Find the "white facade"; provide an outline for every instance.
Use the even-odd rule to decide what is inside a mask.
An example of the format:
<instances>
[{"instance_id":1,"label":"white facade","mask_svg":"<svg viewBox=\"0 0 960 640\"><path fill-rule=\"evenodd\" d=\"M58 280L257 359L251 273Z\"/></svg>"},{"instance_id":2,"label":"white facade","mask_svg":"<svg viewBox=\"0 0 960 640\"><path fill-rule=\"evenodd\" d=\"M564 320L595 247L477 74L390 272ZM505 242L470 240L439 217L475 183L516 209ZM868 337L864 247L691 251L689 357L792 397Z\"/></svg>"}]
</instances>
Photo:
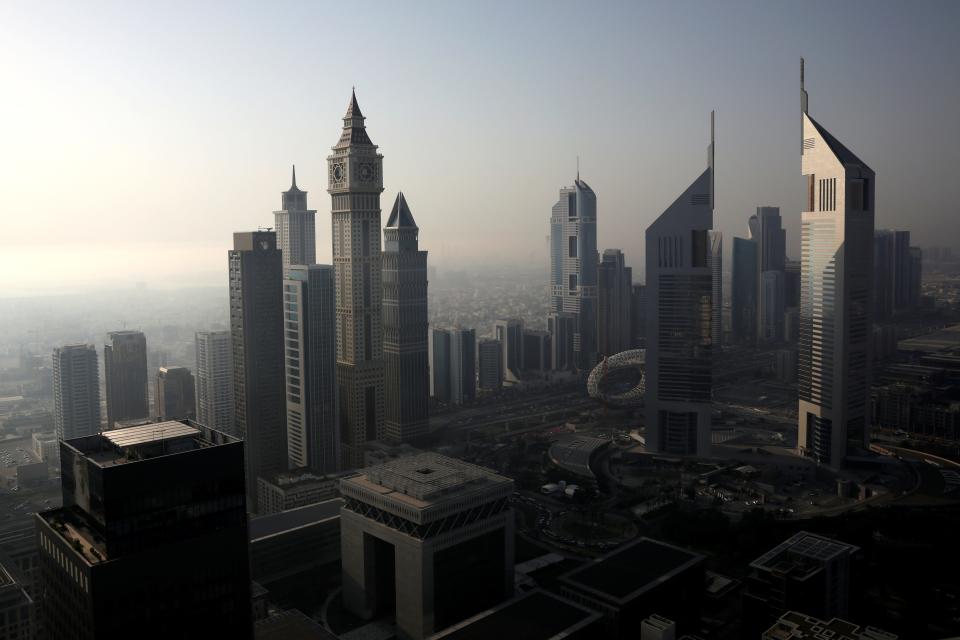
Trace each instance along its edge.
<instances>
[{"instance_id":1,"label":"white facade","mask_svg":"<svg viewBox=\"0 0 960 640\"><path fill-rule=\"evenodd\" d=\"M708 150L708 167L646 231L647 342L646 357L646 447L653 452L707 456L710 451L712 377L714 270L711 262L710 233L713 226L714 174L713 116L711 112L711 140Z\"/></svg>"},{"instance_id":2,"label":"white facade","mask_svg":"<svg viewBox=\"0 0 960 640\"><path fill-rule=\"evenodd\" d=\"M80 344L61 347L54 350L53 359L54 418L56 435L59 440L66 440L95 434L101 432L101 414L98 367L96 348L92 345Z\"/></svg>"},{"instance_id":3,"label":"white facade","mask_svg":"<svg viewBox=\"0 0 960 640\"><path fill-rule=\"evenodd\" d=\"M210 332L198 332L195 337L196 361L195 372L197 421L202 425L236 436L236 427L234 417L234 385L231 335L229 331L212 331Z\"/></svg>"},{"instance_id":4,"label":"white facade","mask_svg":"<svg viewBox=\"0 0 960 640\"><path fill-rule=\"evenodd\" d=\"M295 166L292 171L292 183L290 189L282 194L282 209L274 212L278 246L282 253L284 278L288 273L291 265L310 265L316 263L315 210L307 210L307 192L301 190L296 186Z\"/></svg>"},{"instance_id":5,"label":"white facade","mask_svg":"<svg viewBox=\"0 0 960 640\"><path fill-rule=\"evenodd\" d=\"M873 303L874 172L807 114L806 91L802 90L802 174L807 177L807 204L802 216L801 305L800 310L798 444L799 452L831 467L840 467L852 449L868 447L871 367L870 345Z\"/></svg>"}]
</instances>

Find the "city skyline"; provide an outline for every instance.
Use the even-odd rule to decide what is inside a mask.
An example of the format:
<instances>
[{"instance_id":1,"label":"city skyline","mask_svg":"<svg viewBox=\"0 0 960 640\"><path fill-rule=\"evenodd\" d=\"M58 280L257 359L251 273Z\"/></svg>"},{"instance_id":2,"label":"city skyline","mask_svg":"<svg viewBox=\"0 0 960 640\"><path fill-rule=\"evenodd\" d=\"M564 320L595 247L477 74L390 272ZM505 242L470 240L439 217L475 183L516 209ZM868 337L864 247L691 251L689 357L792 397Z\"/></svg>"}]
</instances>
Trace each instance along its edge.
<instances>
[{"instance_id":1,"label":"city skyline","mask_svg":"<svg viewBox=\"0 0 960 640\"><path fill-rule=\"evenodd\" d=\"M686 122L712 107L724 121L717 228L731 238L742 232L742 215L761 205L780 206L790 241L787 256L798 259L799 214L803 198L786 114L796 98L792 69L801 53L815 71L817 96L857 93L867 112L826 96L814 105L861 155L879 158L875 169L885 180L876 226L903 227L905 215L922 210L912 229L917 246L933 244L955 210L956 186L940 177L954 156L960 126L948 111L959 93L954 83L945 83L957 46L941 33L956 5L929 3L914 11L889 3L845 4L827 21L828 6L767 8L741 2L722 9L703 5L696 20L667 5L614 6L607 16L586 18L575 5L568 11L589 34L609 30L605 45L588 53L566 50L542 34L573 29L554 14L501 6L481 16L468 7L402 11L386 7L368 22L378 46L349 62L329 63L346 35L313 38L307 51L286 44L245 69L247 35L273 40L299 16L304 31L330 9L289 4L275 14L244 10L210 43L196 30L203 19L180 21L163 11L135 18L120 7L107 8L97 25L78 19L94 35L112 26L143 35L142 42L123 41L142 54L137 75L121 59L101 65L113 46L65 27L71 10L62 6L63 22L5 7L2 22L20 29L2 45L9 60L31 58L38 72L13 78L28 89L0 107L0 114L21 124L8 140L12 150L0 172L0 210L31 209L31 216L15 217L0 262L7 278L0 297L140 281L152 284L223 284L219 257L230 238L222 229L267 227L276 204L272 195L292 162L300 166L299 184L306 190L322 188L325 124L340 115L345 88L354 84L374 118L370 126L380 145L396 151L385 179L386 197L393 197L401 185L417 195L422 244L437 266L471 265L488 256L521 264L546 264L545 246L524 239L542 237L538 219L559 185L571 181L579 154L583 175L598 192L598 248L622 248L628 264L642 278L642 231L682 185L672 180L699 143ZM400 26L427 19L453 25L442 37L388 61L376 53L405 31ZM247 100L249 92L282 81L314 77L323 68L324 89L312 81L299 85L297 99L271 109L276 119L263 126L263 101ZM495 23L505 45L485 58L475 37L463 37L460 19L494 21L508 11L516 22L507 28ZM541 83L573 74L585 89L558 108L549 108ZM142 234L121 247L105 240L116 223L134 218ZM38 98L72 97L70 118L26 107ZM478 108L490 92L502 93L528 117L512 118L503 110ZM601 104L618 129L616 141L595 135L595 114ZM532 141L505 160L490 161L498 147L518 138ZM179 259L161 275L149 269L156 251ZM933 168L911 166L902 147L921 149ZM317 262L330 262L327 226L320 225ZM61 77L64 69L86 64L83 88ZM438 168L428 162L442 148L462 159ZM522 61L508 78L491 72L507 57ZM483 204L484 184L498 184L495 211ZM463 224L482 212L490 224L464 235ZM756 36L777 43L776 52L755 56ZM424 140L415 133L433 123L450 134ZM728 29L722 40L699 25L717 19ZM890 40L909 39L914 45L900 54L885 46ZM189 107L166 96L198 89ZM185 41L184 51L166 57L170 37ZM453 46L455 55L439 62L433 47ZM712 47L711 63L697 66L694 55ZM853 19L864 28L851 35L839 26ZM802 36L813 29L820 35L817 51ZM53 146L63 153L39 159L37 150ZM606 82L607 73L617 73L636 82ZM32 51L38 38L53 44L47 52ZM658 46L671 64L656 68ZM26 269L24 253L42 258ZM30 231L36 222L46 228L42 237ZM506 238L500 231L508 224L518 232ZM626 37L633 27L644 31L643 37ZM458 216L449 216L450 202L458 202Z\"/></svg>"}]
</instances>

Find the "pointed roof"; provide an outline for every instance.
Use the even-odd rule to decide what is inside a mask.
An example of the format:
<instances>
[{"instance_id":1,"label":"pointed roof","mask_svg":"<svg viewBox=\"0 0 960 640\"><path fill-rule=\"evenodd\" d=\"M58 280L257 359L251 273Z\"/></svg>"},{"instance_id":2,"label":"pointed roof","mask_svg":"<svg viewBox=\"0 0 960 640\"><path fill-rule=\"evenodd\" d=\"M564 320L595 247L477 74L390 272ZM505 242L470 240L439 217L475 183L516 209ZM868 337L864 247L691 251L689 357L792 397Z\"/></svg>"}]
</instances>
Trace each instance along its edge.
<instances>
[{"instance_id":1,"label":"pointed roof","mask_svg":"<svg viewBox=\"0 0 960 640\"><path fill-rule=\"evenodd\" d=\"M355 93L355 87L353 87L352 90L351 100L346 113L345 118L357 117L362 118L363 116L358 104Z\"/></svg>"},{"instance_id":2,"label":"pointed roof","mask_svg":"<svg viewBox=\"0 0 960 640\"><path fill-rule=\"evenodd\" d=\"M306 193L298 188L296 181L295 165L293 165L292 170L292 179L291 186L288 190L282 193Z\"/></svg>"},{"instance_id":3,"label":"pointed roof","mask_svg":"<svg viewBox=\"0 0 960 640\"><path fill-rule=\"evenodd\" d=\"M412 228L418 228L411 213L404 196L402 192L398 192L396 199L387 223L385 227L392 228L399 228L403 227Z\"/></svg>"},{"instance_id":4,"label":"pointed roof","mask_svg":"<svg viewBox=\"0 0 960 640\"><path fill-rule=\"evenodd\" d=\"M354 144L361 145L373 145L366 131L364 122L365 118L361 111L356 98L355 90L352 90L350 103L343 119L344 123L343 131L340 139L334 149L344 149Z\"/></svg>"},{"instance_id":5,"label":"pointed roof","mask_svg":"<svg viewBox=\"0 0 960 640\"><path fill-rule=\"evenodd\" d=\"M840 162L845 165L854 165L862 167L872 172L872 169L839 141L821 125L808 114L806 116L820 134L830 149Z\"/></svg>"}]
</instances>

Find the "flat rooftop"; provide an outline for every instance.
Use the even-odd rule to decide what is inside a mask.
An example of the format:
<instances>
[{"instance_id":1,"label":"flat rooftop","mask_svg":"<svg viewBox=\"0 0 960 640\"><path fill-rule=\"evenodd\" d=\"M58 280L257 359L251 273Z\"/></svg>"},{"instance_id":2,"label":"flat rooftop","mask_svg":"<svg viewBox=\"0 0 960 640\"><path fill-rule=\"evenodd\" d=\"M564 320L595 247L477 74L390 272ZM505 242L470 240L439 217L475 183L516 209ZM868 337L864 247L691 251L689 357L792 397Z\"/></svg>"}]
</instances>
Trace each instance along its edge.
<instances>
[{"instance_id":1,"label":"flat rooftop","mask_svg":"<svg viewBox=\"0 0 960 640\"><path fill-rule=\"evenodd\" d=\"M326 476L317 474L305 469L281 472L269 478L262 478L266 483L286 489L290 489L300 487L307 487L313 485L323 485L335 482L337 478L336 476Z\"/></svg>"},{"instance_id":2,"label":"flat rooftop","mask_svg":"<svg viewBox=\"0 0 960 640\"><path fill-rule=\"evenodd\" d=\"M254 629L254 640L336 640L336 636L328 632L320 624L296 609L292 609L255 622Z\"/></svg>"},{"instance_id":3,"label":"flat rooftop","mask_svg":"<svg viewBox=\"0 0 960 640\"><path fill-rule=\"evenodd\" d=\"M193 450L218 444L209 438L218 432L199 428L184 421L162 421L105 431L101 433L66 441L67 444L101 467L113 466L144 459ZM233 440L229 435L219 434L225 442Z\"/></svg>"},{"instance_id":4,"label":"flat rooftop","mask_svg":"<svg viewBox=\"0 0 960 640\"><path fill-rule=\"evenodd\" d=\"M634 598L704 560L704 556L654 539L644 537L561 577L562 582L575 589L592 592L599 596L622 601Z\"/></svg>"},{"instance_id":5,"label":"flat rooftop","mask_svg":"<svg viewBox=\"0 0 960 640\"><path fill-rule=\"evenodd\" d=\"M81 556L88 564L93 565L108 559L105 541L87 517L78 507L66 507L40 513L36 515L43 520Z\"/></svg>"},{"instance_id":6,"label":"flat rooftop","mask_svg":"<svg viewBox=\"0 0 960 640\"><path fill-rule=\"evenodd\" d=\"M960 349L960 324L956 324L931 333L903 340L898 343L898 350L928 353L933 353Z\"/></svg>"},{"instance_id":7,"label":"flat rooftop","mask_svg":"<svg viewBox=\"0 0 960 640\"><path fill-rule=\"evenodd\" d=\"M249 536L251 541L261 539L321 522L333 518L338 518L344 500L337 498L333 499L280 512L251 518L249 524Z\"/></svg>"},{"instance_id":8,"label":"flat rooftop","mask_svg":"<svg viewBox=\"0 0 960 640\"><path fill-rule=\"evenodd\" d=\"M354 488L396 501L410 507L423 508L483 489L495 487L512 487L512 481L489 470L460 460L433 453L421 453L416 455L400 458L363 470L354 476L341 480L341 492Z\"/></svg>"},{"instance_id":9,"label":"flat rooftop","mask_svg":"<svg viewBox=\"0 0 960 640\"><path fill-rule=\"evenodd\" d=\"M811 570L843 555L851 555L859 551L859 547L812 533L801 531L755 560L749 565L753 568L764 570L788 570L796 566L798 562L806 561L810 564Z\"/></svg>"},{"instance_id":10,"label":"flat rooftop","mask_svg":"<svg viewBox=\"0 0 960 640\"><path fill-rule=\"evenodd\" d=\"M526 640L548 640L563 637L599 619L600 614L579 606L568 600L542 590L536 590L463 621L433 636L431 640L488 640L498 638L522 638Z\"/></svg>"},{"instance_id":11,"label":"flat rooftop","mask_svg":"<svg viewBox=\"0 0 960 640\"><path fill-rule=\"evenodd\" d=\"M576 437L565 438L551 445L549 449L549 455L552 461L559 467L573 473L591 478L595 477L590 465L591 458L596 451L609 444L611 440L585 436L574 436Z\"/></svg>"},{"instance_id":12,"label":"flat rooftop","mask_svg":"<svg viewBox=\"0 0 960 640\"><path fill-rule=\"evenodd\" d=\"M764 633L764 637L773 640L897 640L899 636L871 627L862 628L850 622L837 618L826 621L797 612L790 611L782 615L780 619L769 629Z\"/></svg>"}]
</instances>

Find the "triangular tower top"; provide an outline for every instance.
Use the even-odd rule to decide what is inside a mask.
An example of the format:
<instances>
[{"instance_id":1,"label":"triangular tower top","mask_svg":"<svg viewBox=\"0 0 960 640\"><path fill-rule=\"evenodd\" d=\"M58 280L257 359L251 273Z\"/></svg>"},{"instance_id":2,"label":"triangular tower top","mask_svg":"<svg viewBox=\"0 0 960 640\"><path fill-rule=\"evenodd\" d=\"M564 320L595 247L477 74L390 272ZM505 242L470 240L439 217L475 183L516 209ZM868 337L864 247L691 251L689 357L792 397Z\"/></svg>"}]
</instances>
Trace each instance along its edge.
<instances>
[{"instance_id":1,"label":"triangular tower top","mask_svg":"<svg viewBox=\"0 0 960 640\"><path fill-rule=\"evenodd\" d=\"M386 226L388 228L418 228L402 192L399 192L397 196Z\"/></svg>"}]
</instances>

